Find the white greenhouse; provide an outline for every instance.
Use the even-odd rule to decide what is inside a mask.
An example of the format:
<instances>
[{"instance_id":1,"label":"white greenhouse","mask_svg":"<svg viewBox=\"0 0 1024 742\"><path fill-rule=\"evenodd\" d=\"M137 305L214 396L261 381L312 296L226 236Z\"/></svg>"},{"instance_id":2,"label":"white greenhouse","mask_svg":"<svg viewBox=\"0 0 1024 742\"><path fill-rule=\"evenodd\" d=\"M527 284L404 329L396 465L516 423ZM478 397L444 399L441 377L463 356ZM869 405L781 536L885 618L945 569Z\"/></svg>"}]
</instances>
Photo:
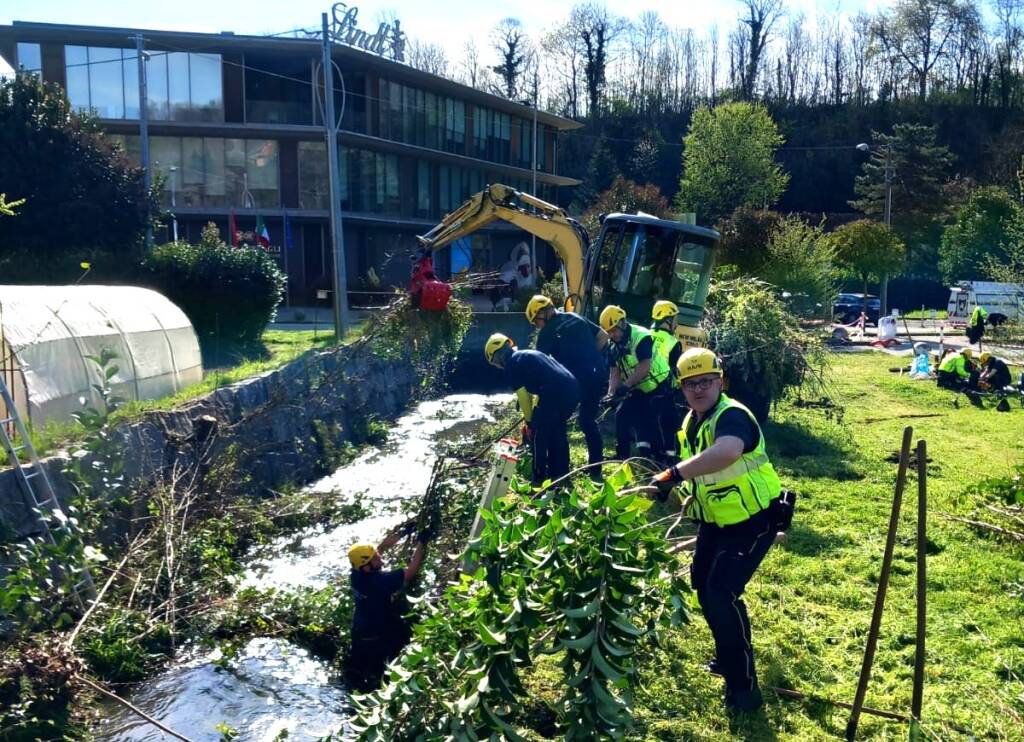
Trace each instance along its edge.
<instances>
[{"instance_id":1,"label":"white greenhouse","mask_svg":"<svg viewBox=\"0 0 1024 742\"><path fill-rule=\"evenodd\" d=\"M89 356L99 357L105 350L116 355L117 372L110 380L114 393L127 400L149 400L172 394L202 379L202 363L197 338L188 318L174 303L155 291L131 286L1 286L0 298L0 373L9 390L24 421L38 427L50 421L66 421L85 404L96 407L101 401L94 385L102 385L102 370ZM0 399L0 418L10 417Z\"/></svg>"}]
</instances>

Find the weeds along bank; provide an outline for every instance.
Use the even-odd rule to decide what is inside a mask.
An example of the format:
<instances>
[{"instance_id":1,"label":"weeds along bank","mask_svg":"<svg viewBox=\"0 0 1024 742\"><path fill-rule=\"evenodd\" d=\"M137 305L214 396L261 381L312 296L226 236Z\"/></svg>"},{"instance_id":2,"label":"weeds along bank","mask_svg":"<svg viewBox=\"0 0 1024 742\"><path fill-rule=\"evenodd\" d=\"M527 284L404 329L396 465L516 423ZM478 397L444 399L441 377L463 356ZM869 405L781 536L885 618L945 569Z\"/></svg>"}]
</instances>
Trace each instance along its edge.
<instances>
[{"instance_id":1,"label":"weeds along bank","mask_svg":"<svg viewBox=\"0 0 1024 742\"><path fill-rule=\"evenodd\" d=\"M45 463L68 519L48 518L55 545L41 538L40 518L27 508L11 472L0 474L3 573L0 585L0 732L6 739L73 735L90 725L70 718L86 677L115 683L141 679L186 640L207 635L239 569L237 558L249 545L276 533L314 523L362 518L358 507L299 492L297 486L346 462L362 443L382 440L385 420L401 412L413 398L429 394L461 342L469 312L456 302L444 314L422 317L400 300L371 323L359 340L340 348L311 353L282 368L214 392L177 410L147 413L135 421L107 425L119 402L106 392L104 409L84 410L80 418L87 435L62 458ZM83 615L55 565L89 564L100 597ZM300 611L312 616L316 606L303 604ZM99 359L109 367L117 358Z\"/></svg>"}]
</instances>

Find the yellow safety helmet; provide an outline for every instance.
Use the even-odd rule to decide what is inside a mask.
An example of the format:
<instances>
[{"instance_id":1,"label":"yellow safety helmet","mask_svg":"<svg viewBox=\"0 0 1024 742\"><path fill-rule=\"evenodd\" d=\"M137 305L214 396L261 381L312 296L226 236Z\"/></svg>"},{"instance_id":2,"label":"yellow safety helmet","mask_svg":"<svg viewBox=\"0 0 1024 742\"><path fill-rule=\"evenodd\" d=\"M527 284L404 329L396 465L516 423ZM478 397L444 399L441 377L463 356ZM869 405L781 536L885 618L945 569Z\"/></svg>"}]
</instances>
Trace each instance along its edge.
<instances>
[{"instance_id":1,"label":"yellow safety helmet","mask_svg":"<svg viewBox=\"0 0 1024 742\"><path fill-rule=\"evenodd\" d=\"M620 307L616 305L608 305L601 312L599 318L599 323L602 329L607 332L614 328L618 323L626 318L626 312Z\"/></svg>"},{"instance_id":2,"label":"yellow safety helmet","mask_svg":"<svg viewBox=\"0 0 1024 742\"><path fill-rule=\"evenodd\" d=\"M658 322L676 317L679 312L678 306L674 303L668 300L659 300L654 305L652 309L652 317L653 321Z\"/></svg>"},{"instance_id":3,"label":"yellow safety helmet","mask_svg":"<svg viewBox=\"0 0 1024 742\"><path fill-rule=\"evenodd\" d=\"M992 357L991 353L987 352L982 352L979 358L980 363L985 364L989 361Z\"/></svg>"},{"instance_id":4,"label":"yellow safety helmet","mask_svg":"<svg viewBox=\"0 0 1024 742\"><path fill-rule=\"evenodd\" d=\"M514 346L513 340L501 333L494 333L486 340L484 351L487 362L491 364L495 353L507 344Z\"/></svg>"},{"instance_id":5,"label":"yellow safety helmet","mask_svg":"<svg viewBox=\"0 0 1024 742\"><path fill-rule=\"evenodd\" d=\"M545 308L549 307L553 307L553 302L549 297L539 294L533 296L529 301L525 310L525 314L528 321L532 324L540 311Z\"/></svg>"},{"instance_id":6,"label":"yellow safety helmet","mask_svg":"<svg viewBox=\"0 0 1024 742\"><path fill-rule=\"evenodd\" d=\"M376 549L372 544L362 543L357 543L350 548L348 555L353 568L358 569L370 563L376 553Z\"/></svg>"},{"instance_id":7,"label":"yellow safety helmet","mask_svg":"<svg viewBox=\"0 0 1024 742\"><path fill-rule=\"evenodd\" d=\"M966 347L961 350L961 354L966 358L970 359L973 358L973 351L970 347Z\"/></svg>"},{"instance_id":8,"label":"yellow safety helmet","mask_svg":"<svg viewBox=\"0 0 1024 742\"><path fill-rule=\"evenodd\" d=\"M677 363L677 369L680 382L691 377L714 373L721 377L723 373L720 361L714 352L706 348L690 348L681 355Z\"/></svg>"}]
</instances>

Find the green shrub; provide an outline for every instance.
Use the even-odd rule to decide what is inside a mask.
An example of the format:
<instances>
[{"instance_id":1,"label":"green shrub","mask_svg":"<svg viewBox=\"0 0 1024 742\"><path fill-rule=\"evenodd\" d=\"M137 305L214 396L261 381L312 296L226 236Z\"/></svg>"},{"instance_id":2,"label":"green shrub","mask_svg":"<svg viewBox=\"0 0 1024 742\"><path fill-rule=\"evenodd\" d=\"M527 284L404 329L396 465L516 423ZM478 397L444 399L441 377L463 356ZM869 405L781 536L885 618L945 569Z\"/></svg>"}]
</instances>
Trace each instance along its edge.
<instances>
[{"instance_id":1,"label":"green shrub","mask_svg":"<svg viewBox=\"0 0 1024 742\"><path fill-rule=\"evenodd\" d=\"M169 626L162 623L150 623L144 612L128 609L114 609L102 624L88 630L81 648L82 655L92 672L102 679L113 682L129 682L142 679L155 664L170 654L173 648Z\"/></svg>"},{"instance_id":2,"label":"green shrub","mask_svg":"<svg viewBox=\"0 0 1024 742\"><path fill-rule=\"evenodd\" d=\"M211 224L205 229L200 245L177 242L159 246L145 259L142 270L144 281L178 305L190 319L205 352L226 347L255 345L269 322L273 320L285 289L286 277L269 254L261 248L227 246Z\"/></svg>"}]
</instances>

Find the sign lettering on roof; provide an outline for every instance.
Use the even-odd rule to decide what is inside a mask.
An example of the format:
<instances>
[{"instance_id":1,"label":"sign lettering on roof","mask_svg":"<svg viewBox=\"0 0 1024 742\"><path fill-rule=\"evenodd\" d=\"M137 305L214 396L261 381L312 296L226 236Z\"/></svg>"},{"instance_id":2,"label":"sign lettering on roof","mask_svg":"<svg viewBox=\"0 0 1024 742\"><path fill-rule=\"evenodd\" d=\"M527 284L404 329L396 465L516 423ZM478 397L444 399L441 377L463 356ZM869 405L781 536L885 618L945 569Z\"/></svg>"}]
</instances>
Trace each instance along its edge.
<instances>
[{"instance_id":1,"label":"sign lettering on roof","mask_svg":"<svg viewBox=\"0 0 1024 742\"><path fill-rule=\"evenodd\" d=\"M371 34L357 27L359 8L339 1L332 6L329 34L333 41L383 56L389 57L395 61L404 62L404 51L406 44L406 35L401 29L399 20L395 19L391 22L380 22L376 32Z\"/></svg>"}]
</instances>

